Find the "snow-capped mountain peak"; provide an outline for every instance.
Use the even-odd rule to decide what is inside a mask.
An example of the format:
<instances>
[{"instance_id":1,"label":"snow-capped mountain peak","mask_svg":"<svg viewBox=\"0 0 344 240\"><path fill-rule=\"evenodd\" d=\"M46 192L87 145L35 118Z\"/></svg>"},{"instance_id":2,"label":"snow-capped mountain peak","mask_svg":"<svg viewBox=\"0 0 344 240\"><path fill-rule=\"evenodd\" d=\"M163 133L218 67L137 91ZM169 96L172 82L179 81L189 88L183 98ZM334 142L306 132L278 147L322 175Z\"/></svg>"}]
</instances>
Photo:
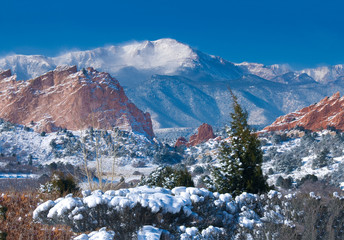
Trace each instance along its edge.
<instances>
[{"instance_id":1,"label":"snow-capped mountain peak","mask_svg":"<svg viewBox=\"0 0 344 240\"><path fill-rule=\"evenodd\" d=\"M54 64L53 60L47 57L39 55L11 55L0 59L0 69L4 70L11 69L13 73L17 75L19 79L27 79L34 78L43 74L55 68L55 64Z\"/></svg>"},{"instance_id":2,"label":"snow-capped mountain peak","mask_svg":"<svg viewBox=\"0 0 344 240\"><path fill-rule=\"evenodd\" d=\"M124 46L120 46L118 51L121 59L124 65L128 66L132 66L138 69L160 69L160 74L170 74L175 72L181 67L193 67L193 60L197 59L197 55L188 45L184 44L172 39L160 39L155 41L147 41L130 44Z\"/></svg>"},{"instance_id":3,"label":"snow-capped mountain peak","mask_svg":"<svg viewBox=\"0 0 344 240\"><path fill-rule=\"evenodd\" d=\"M234 64L239 67L240 67L247 73L256 75L262 78L270 80L280 75L287 73L288 72L292 70L288 64L280 64L266 65L258 63L242 62L243 63Z\"/></svg>"},{"instance_id":4,"label":"snow-capped mountain peak","mask_svg":"<svg viewBox=\"0 0 344 240\"><path fill-rule=\"evenodd\" d=\"M119 71L124 68L128 68L132 67L138 70L150 71L154 69L155 72L159 74L171 74L177 71L181 67L191 67L193 63L193 60L197 59L197 54L187 45L172 39L160 39L155 41L149 41L137 42L116 46L112 45L110 46L87 51L82 51L70 52L53 58L53 61L59 65L63 64L74 65L81 67L86 67L91 66L99 69L103 69L115 75Z\"/></svg>"},{"instance_id":5,"label":"snow-capped mountain peak","mask_svg":"<svg viewBox=\"0 0 344 240\"><path fill-rule=\"evenodd\" d=\"M340 77L344 75L344 65L342 64L337 64L339 65L329 66L323 66L315 68L311 68L302 70L299 72L305 73L312 77L315 81L323 83L331 82L336 80Z\"/></svg>"}]
</instances>

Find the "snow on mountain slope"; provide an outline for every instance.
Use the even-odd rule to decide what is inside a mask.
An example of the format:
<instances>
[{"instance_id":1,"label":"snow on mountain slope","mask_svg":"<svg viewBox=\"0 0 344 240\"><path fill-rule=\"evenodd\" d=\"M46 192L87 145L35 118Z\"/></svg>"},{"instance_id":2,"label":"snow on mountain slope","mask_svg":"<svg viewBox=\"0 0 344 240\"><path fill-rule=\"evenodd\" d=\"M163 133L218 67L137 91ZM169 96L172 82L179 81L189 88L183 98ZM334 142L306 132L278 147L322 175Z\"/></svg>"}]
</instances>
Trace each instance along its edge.
<instances>
[{"instance_id":1,"label":"snow on mountain slope","mask_svg":"<svg viewBox=\"0 0 344 240\"><path fill-rule=\"evenodd\" d=\"M316 81L311 77L305 73L301 73L290 72L283 74L276 77L272 79L272 81L281 83L290 84L301 84L312 83L316 83Z\"/></svg>"},{"instance_id":2,"label":"snow on mountain slope","mask_svg":"<svg viewBox=\"0 0 344 240\"><path fill-rule=\"evenodd\" d=\"M344 66L343 64L340 64L332 66L327 66L319 67L311 69L305 69L300 71L301 73L305 73L310 76L316 81L318 82L325 83L332 82L343 76L344 76Z\"/></svg>"},{"instance_id":3,"label":"snow on mountain slope","mask_svg":"<svg viewBox=\"0 0 344 240\"><path fill-rule=\"evenodd\" d=\"M0 70L11 69L18 79L29 79L53 69L58 65L76 65L79 69L83 68L92 67L99 71L108 72L119 81L134 104L151 113L155 128L178 127L195 127L204 122L214 125L226 123L231 109L230 99L227 89L228 85L238 94L241 102L248 111L251 124L262 125L270 124L275 118L313 103L335 91L342 91L344 84L344 74L343 65L293 71L290 66L283 64L266 65L246 62L235 64L216 56L206 54L174 39L160 39L155 41L136 42L120 45L103 47L85 51L71 51L55 57L14 55L0 59ZM323 84L332 83L324 88Z\"/></svg>"},{"instance_id":4,"label":"snow on mountain slope","mask_svg":"<svg viewBox=\"0 0 344 240\"><path fill-rule=\"evenodd\" d=\"M128 89L127 91L128 97L134 101L140 108L151 113L153 124L153 128L167 128L185 126L191 126L195 127L203 122L208 122L214 125L221 114L215 100L210 96L191 84L189 79L173 76L159 76L161 75L152 77L152 79L134 89Z\"/></svg>"},{"instance_id":5,"label":"snow on mountain slope","mask_svg":"<svg viewBox=\"0 0 344 240\"><path fill-rule=\"evenodd\" d=\"M81 68L91 66L97 69L101 69L117 77L117 73L126 68L133 68L139 71L143 71L147 77L153 74L161 74L165 75L174 74L179 68L186 67L194 67L194 62L197 58L197 55L189 46L172 39L161 39L156 41L151 41L137 42L125 45L112 46L85 51L72 52L53 58L53 61L58 65L76 65ZM121 83L127 86L126 79L122 79ZM122 78L125 78L125 74L122 73Z\"/></svg>"},{"instance_id":6,"label":"snow on mountain slope","mask_svg":"<svg viewBox=\"0 0 344 240\"><path fill-rule=\"evenodd\" d=\"M12 55L4 58L0 58L0 71L1 69L5 70L10 69L17 75L18 79L23 79L25 80L37 77L51 70L55 69L56 66L53 59L44 56L34 55L29 56L25 55Z\"/></svg>"},{"instance_id":7,"label":"snow on mountain slope","mask_svg":"<svg viewBox=\"0 0 344 240\"><path fill-rule=\"evenodd\" d=\"M262 78L270 80L278 76L286 73L290 71L291 71L291 69L289 65L285 64L281 64L267 65L256 63L242 62L244 63L234 64L237 66L241 68L247 73L256 75Z\"/></svg>"},{"instance_id":8,"label":"snow on mountain slope","mask_svg":"<svg viewBox=\"0 0 344 240\"><path fill-rule=\"evenodd\" d=\"M173 39L160 39L155 41L136 42L124 45L103 47L85 51L74 51L66 53L56 57L13 55L0 59L0 69L10 69L17 74L18 79L30 79L55 68L59 65L75 65L79 68L83 68L92 67L98 70L107 72L119 79L122 85L130 87L140 82L149 79L153 74L168 75L190 74L194 77L208 80L210 76L217 78L236 78L242 75L242 70L233 64L219 57L207 55Z\"/></svg>"},{"instance_id":9,"label":"snow on mountain slope","mask_svg":"<svg viewBox=\"0 0 344 240\"><path fill-rule=\"evenodd\" d=\"M198 57L194 62L194 67L185 67L178 71L177 74L191 79L194 81L210 82L228 80L234 80L240 78L244 73L242 69L238 67L234 64L220 57L206 54L201 52L197 50L194 50Z\"/></svg>"},{"instance_id":10,"label":"snow on mountain slope","mask_svg":"<svg viewBox=\"0 0 344 240\"><path fill-rule=\"evenodd\" d=\"M159 75L133 89L127 89L127 95L140 109L151 113L154 129L161 128L181 127L183 126L196 127L205 122L214 126L222 126L229 122L229 115L232 107L230 94L227 88L230 84L235 94L239 97L239 102L249 111L249 123L255 125L263 125L281 115L286 111L292 109L296 109L300 106L304 106L304 102L312 102L318 100L312 96L320 96L316 94L310 93L305 97L298 97L307 91L302 89L293 91L293 86L289 87L284 84L271 82L253 75L248 75L236 80L211 82L193 81L189 79L178 76L163 76ZM289 90L289 94L285 92Z\"/></svg>"}]
</instances>

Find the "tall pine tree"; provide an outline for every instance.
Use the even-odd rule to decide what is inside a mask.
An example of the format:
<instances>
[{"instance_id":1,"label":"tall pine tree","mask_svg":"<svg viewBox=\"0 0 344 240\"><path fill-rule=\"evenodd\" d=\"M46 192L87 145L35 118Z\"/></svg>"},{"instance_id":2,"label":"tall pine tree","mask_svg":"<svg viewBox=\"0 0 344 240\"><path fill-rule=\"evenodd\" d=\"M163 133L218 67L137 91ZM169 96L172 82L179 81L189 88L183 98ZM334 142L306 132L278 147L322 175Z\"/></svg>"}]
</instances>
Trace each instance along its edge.
<instances>
[{"instance_id":1,"label":"tall pine tree","mask_svg":"<svg viewBox=\"0 0 344 240\"><path fill-rule=\"evenodd\" d=\"M263 175L261 167L263 159L263 154L261 149L260 142L256 134L252 133L251 129L247 122L248 115L247 112L242 109L237 100L237 98L229 88L232 98L234 111L231 114L232 121L230 123L230 128L226 131L229 134L230 142L223 142L221 145L219 155L220 167L214 167L212 172L214 185L217 191L221 193L230 193L235 196L243 192L256 193L266 192L269 188Z\"/></svg>"}]
</instances>

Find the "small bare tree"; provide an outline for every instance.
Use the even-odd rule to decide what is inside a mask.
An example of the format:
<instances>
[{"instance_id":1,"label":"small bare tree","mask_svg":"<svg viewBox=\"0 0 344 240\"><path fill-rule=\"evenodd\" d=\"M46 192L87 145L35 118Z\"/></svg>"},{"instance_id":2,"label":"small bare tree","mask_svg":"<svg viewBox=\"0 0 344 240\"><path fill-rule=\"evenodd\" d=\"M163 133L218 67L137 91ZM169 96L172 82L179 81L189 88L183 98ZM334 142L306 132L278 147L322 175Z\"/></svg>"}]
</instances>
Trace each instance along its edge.
<instances>
[{"instance_id":1,"label":"small bare tree","mask_svg":"<svg viewBox=\"0 0 344 240\"><path fill-rule=\"evenodd\" d=\"M91 177L90 171L88 165L88 156L87 158L88 153L86 145L87 145L86 141L86 137L84 136L82 136L83 148L83 154L84 166L84 170L86 175L90 190L92 190L94 189L93 185L93 181Z\"/></svg>"},{"instance_id":2,"label":"small bare tree","mask_svg":"<svg viewBox=\"0 0 344 240\"><path fill-rule=\"evenodd\" d=\"M113 138L112 142L113 142L112 154L113 158L112 164L111 177L111 187L114 188L114 179L116 175L115 170L116 165L117 155L120 145L118 144L119 130L118 128L114 128L112 134Z\"/></svg>"},{"instance_id":3,"label":"small bare tree","mask_svg":"<svg viewBox=\"0 0 344 240\"><path fill-rule=\"evenodd\" d=\"M112 162L112 166L110 176L107 174L107 177L104 178L105 171L104 170L104 156L102 153L102 141L105 136L105 131L100 129L95 129L96 132L94 138L95 143L93 151L94 151L95 163L95 174L98 179L98 183L94 182L88 164L88 154L86 138L84 135L83 140L83 150L84 168L87 178L88 183L90 190L100 189L103 191L109 188L114 188L116 187L114 183L116 175L116 163L117 153L119 149L119 143L118 145L117 140L119 133L119 129L114 128L111 135L113 140L109 143L106 143L107 147L110 148L110 154L113 158Z\"/></svg>"}]
</instances>

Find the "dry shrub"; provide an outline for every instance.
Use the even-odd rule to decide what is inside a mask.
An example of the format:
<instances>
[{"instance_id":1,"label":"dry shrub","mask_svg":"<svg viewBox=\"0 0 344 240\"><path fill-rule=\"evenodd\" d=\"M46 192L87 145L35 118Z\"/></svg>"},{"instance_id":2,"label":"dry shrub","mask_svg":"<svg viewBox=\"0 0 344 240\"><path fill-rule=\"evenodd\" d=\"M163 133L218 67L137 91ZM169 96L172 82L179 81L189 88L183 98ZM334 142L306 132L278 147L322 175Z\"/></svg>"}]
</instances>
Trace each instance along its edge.
<instances>
[{"instance_id":1,"label":"dry shrub","mask_svg":"<svg viewBox=\"0 0 344 240\"><path fill-rule=\"evenodd\" d=\"M303 214L299 215L297 221L303 228L302 235L302 239L344 239L344 200L340 200L333 197L333 192L341 192L341 189L329 185L324 182L318 182L307 182L301 186L301 193L294 204L295 208L303 211ZM317 196L321 196L321 199L317 200L309 197L309 192L314 192Z\"/></svg>"},{"instance_id":2,"label":"dry shrub","mask_svg":"<svg viewBox=\"0 0 344 240\"><path fill-rule=\"evenodd\" d=\"M290 215L296 227L290 228L282 225L278 225L271 223L265 224L262 230L263 234L267 239L290 240L311 240L340 239L344 239L344 199L342 200L333 197L333 192L339 192L342 196L340 189L329 185L324 182L318 181L317 182L307 181L296 191L297 197L290 200L291 210L283 214ZM310 197L310 192L314 192L316 196L322 197L318 199Z\"/></svg>"},{"instance_id":3,"label":"dry shrub","mask_svg":"<svg viewBox=\"0 0 344 240\"><path fill-rule=\"evenodd\" d=\"M36 178L30 179L19 179L16 178L12 179L0 179L0 196L2 192L13 192L36 191L34 190L40 187L40 184L44 184L47 180L42 179L34 179Z\"/></svg>"},{"instance_id":4,"label":"dry shrub","mask_svg":"<svg viewBox=\"0 0 344 240\"><path fill-rule=\"evenodd\" d=\"M6 240L50 240L69 240L73 235L69 227L63 226L49 226L38 223L34 223L32 218L32 214L34 210L41 201L46 201L47 199L41 199L37 192L14 192L0 193L0 205L7 207L6 217L5 221L0 219L0 231L8 233ZM55 196L49 195L50 198L54 198Z\"/></svg>"}]
</instances>

